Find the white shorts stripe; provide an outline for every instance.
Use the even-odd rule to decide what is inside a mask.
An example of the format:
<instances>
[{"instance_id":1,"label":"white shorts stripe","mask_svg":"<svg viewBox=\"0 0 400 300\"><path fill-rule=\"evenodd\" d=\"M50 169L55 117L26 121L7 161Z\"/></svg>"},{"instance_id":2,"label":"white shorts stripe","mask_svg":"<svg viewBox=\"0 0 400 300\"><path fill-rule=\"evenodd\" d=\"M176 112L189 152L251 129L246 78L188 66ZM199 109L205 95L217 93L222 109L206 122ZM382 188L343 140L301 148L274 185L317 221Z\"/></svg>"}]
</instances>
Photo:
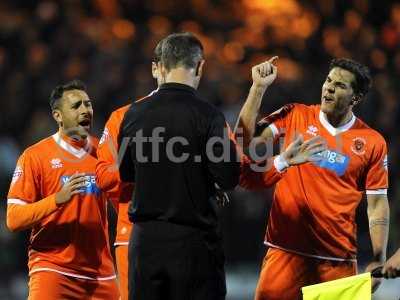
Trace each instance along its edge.
<instances>
[{"instance_id":1,"label":"white shorts stripe","mask_svg":"<svg viewBox=\"0 0 400 300\"><path fill-rule=\"evenodd\" d=\"M116 278L116 276L115 274L110 276L104 277L97 277L95 278L82 275L65 272L50 268L36 268L29 272L29 276L30 275L34 273L43 271L59 273L60 274L71 277L83 279L92 280L102 281L107 280L111 280Z\"/></svg>"},{"instance_id":2,"label":"white shorts stripe","mask_svg":"<svg viewBox=\"0 0 400 300\"><path fill-rule=\"evenodd\" d=\"M129 242L114 242L114 246L118 246L127 245L125 246L129 245Z\"/></svg>"},{"instance_id":3,"label":"white shorts stripe","mask_svg":"<svg viewBox=\"0 0 400 300\"><path fill-rule=\"evenodd\" d=\"M297 251L284 248L273 244L266 241L264 241L264 244L270 247L274 248L288 252L296 254L303 256L308 257L325 260L338 261L343 261L357 262L357 259L348 259L342 258L330 257L315 255L305 253Z\"/></svg>"},{"instance_id":4,"label":"white shorts stripe","mask_svg":"<svg viewBox=\"0 0 400 300\"><path fill-rule=\"evenodd\" d=\"M380 195L379 194L387 195L387 189L378 189L374 190L366 190L366 193L367 195L370 194Z\"/></svg>"},{"instance_id":5,"label":"white shorts stripe","mask_svg":"<svg viewBox=\"0 0 400 300\"><path fill-rule=\"evenodd\" d=\"M11 198L7 200L7 204L11 204L26 205L28 204L28 202L20 199L15 199Z\"/></svg>"}]
</instances>

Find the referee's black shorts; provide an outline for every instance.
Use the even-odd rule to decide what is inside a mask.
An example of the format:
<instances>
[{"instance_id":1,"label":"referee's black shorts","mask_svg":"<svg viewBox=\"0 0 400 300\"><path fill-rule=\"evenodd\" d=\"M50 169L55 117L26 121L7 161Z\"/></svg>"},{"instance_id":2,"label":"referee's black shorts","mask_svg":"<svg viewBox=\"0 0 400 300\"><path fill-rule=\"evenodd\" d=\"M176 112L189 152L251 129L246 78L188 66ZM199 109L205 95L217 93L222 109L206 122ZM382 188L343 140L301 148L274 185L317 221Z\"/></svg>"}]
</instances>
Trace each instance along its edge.
<instances>
[{"instance_id":1,"label":"referee's black shorts","mask_svg":"<svg viewBox=\"0 0 400 300\"><path fill-rule=\"evenodd\" d=\"M225 300L226 291L223 248L219 239L212 238L208 235L193 229L165 222L147 222L134 225L129 246L129 299L136 300Z\"/></svg>"}]
</instances>

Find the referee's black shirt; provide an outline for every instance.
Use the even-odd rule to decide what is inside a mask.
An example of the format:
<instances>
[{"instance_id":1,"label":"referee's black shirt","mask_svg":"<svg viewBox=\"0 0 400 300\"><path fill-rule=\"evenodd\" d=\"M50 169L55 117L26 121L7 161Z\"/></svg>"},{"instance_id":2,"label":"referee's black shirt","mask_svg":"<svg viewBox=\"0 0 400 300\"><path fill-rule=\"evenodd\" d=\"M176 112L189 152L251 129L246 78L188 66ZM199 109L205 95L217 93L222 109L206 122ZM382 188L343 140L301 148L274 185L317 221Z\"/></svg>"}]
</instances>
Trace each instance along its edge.
<instances>
[{"instance_id":1,"label":"referee's black shirt","mask_svg":"<svg viewBox=\"0 0 400 300\"><path fill-rule=\"evenodd\" d=\"M214 197L216 183L223 189L232 189L238 184L240 169L235 146L225 135L225 147L219 138L223 138L226 131L226 124L223 114L210 104L198 97L196 90L187 85L175 83L167 83L162 85L156 93L132 104L130 108L126 113L120 129L119 143L121 152L128 146L120 166L120 175L122 180L135 183L134 193L129 210L130 220L135 223L145 223L149 221L162 221L208 231L216 228L217 224L216 204ZM209 158L211 153L219 159L224 152L228 159L216 161ZM139 142L140 136L148 141ZM147 138L152 137L152 144ZM170 158L171 151L175 158Z\"/></svg>"}]
</instances>

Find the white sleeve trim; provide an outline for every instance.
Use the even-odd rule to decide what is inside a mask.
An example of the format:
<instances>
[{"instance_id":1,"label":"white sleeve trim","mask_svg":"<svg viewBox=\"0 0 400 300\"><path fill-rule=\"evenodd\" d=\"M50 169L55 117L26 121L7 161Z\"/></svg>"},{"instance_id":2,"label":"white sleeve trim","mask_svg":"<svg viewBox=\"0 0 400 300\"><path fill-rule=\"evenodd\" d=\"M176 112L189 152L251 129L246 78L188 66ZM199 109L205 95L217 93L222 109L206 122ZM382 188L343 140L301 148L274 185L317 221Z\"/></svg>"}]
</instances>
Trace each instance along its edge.
<instances>
[{"instance_id":1,"label":"white sleeve trim","mask_svg":"<svg viewBox=\"0 0 400 300\"><path fill-rule=\"evenodd\" d=\"M273 136L274 138L279 135L279 131L275 124L273 123L271 123L268 127L270 128L273 134Z\"/></svg>"},{"instance_id":2,"label":"white sleeve trim","mask_svg":"<svg viewBox=\"0 0 400 300\"><path fill-rule=\"evenodd\" d=\"M386 195L387 193L387 189L378 189L374 190L366 190L366 194L368 195L369 194L373 194L377 195L378 194L382 194Z\"/></svg>"},{"instance_id":3,"label":"white sleeve trim","mask_svg":"<svg viewBox=\"0 0 400 300\"><path fill-rule=\"evenodd\" d=\"M281 173L285 171L289 166L289 165L285 159L280 155L279 155L275 157L274 161L274 165L278 172Z\"/></svg>"},{"instance_id":4,"label":"white sleeve trim","mask_svg":"<svg viewBox=\"0 0 400 300\"><path fill-rule=\"evenodd\" d=\"M29 203L25 201L20 199L15 199L11 198L7 200L7 204L15 204L22 205L26 205Z\"/></svg>"}]
</instances>

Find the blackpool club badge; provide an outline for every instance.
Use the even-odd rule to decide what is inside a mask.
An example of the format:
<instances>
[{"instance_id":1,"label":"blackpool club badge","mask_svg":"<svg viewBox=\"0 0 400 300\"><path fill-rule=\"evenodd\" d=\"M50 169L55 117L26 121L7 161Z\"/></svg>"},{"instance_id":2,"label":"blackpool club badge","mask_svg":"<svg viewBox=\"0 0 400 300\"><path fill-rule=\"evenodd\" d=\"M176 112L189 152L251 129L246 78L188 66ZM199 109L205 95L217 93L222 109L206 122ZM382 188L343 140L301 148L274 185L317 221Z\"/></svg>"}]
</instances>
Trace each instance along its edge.
<instances>
[{"instance_id":1,"label":"blackpool club badge","mask_svg":"<svg viewBox=\"0 0 400 300\"><path fill-rule=\"evenodd\" d=\"M365 152L365 147L366 143L365 139L360 137L357 137L352 140L353 142L351 149L355 154L359 155L363 155Z\"/></svg>"}]
</instances>

